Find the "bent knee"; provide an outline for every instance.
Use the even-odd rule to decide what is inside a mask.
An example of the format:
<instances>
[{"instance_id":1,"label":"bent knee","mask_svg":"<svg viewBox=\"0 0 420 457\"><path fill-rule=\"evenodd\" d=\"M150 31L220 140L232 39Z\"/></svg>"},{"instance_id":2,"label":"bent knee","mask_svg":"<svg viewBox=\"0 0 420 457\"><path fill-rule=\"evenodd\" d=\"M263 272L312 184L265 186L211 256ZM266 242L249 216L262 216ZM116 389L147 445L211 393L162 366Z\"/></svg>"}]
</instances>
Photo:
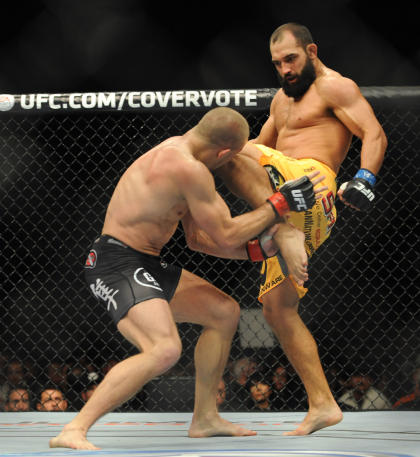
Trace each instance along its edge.
<instances>
[{"instance_id":1,"label":"bent knee","mask_svg":"<svg viewBox=\"0 0 420 457\"><path fill-rule=\"evenodd\" d=\"M181 341L179 337L172 337L158 340L155 345L151 348L150 353L156 360L156 371L160 374L165 372L175 365L181 357L182 349L182 345Z\"/></svg>"},{"instance_id":2,"label":"bent knee","mask_svg":"<svg viewBox=\"0 0 420 457\"><path fill-rule=\"evenodd\" d=\"M263 301L263 315L265 319L270 326L278 325L279 323L287 321L287 318L298 314L298 309L299 301L297 297L293 299L287 300L276 299L274 295L273 297L265 297Z\"/></svg>"},{"instance_id":3,"label":"bent knee","mask_svg":"<svg viewBox=\"0 0 420 457\"><path fill-rule=\"evenodd\" d=\"M213 318L215 322L214 325L218 328L227 328L231 330L235 330L238 326L240 315L240 308L238 303L233 299L229 297L223 297L216 305L213 309Z\"/></svg>"}]
</instances>

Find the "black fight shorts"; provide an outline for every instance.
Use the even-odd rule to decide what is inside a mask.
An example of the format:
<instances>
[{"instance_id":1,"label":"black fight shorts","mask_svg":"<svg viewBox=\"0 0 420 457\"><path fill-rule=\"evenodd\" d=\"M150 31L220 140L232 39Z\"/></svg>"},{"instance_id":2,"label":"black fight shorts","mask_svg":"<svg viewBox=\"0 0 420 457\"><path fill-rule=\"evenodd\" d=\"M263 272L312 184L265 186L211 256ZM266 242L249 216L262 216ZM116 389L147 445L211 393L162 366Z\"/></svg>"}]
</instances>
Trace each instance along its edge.
<instances>
[{"instance_id":1,"label":"black fight shorts","mask_svg":"<svg viewBox=\"0 0 420 457\"><path fill-rule=\"evenodd\" d=\"M106 305L107 310L116 325L123 318L131 307L144 301L155 298L160 298L169 302L173 297L181 275L182 269L176 266L167 264L158 257L139 252L131 248L120 241L107 235L103 235L95 240L84 265L85 279L93 296Z\"/></svg>"}]
</instances>

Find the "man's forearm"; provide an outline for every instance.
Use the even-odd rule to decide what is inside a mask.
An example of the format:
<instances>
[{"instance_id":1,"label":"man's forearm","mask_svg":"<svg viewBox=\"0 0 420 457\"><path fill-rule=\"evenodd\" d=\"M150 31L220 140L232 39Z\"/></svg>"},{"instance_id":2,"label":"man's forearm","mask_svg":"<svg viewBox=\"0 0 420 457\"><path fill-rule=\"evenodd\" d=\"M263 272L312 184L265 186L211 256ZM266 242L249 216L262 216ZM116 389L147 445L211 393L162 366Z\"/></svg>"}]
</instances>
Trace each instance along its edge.
<instances>
[{"instance_id":1,"label":"man's forearm","mask_svg":"<svg viewBox=\"0 0 420 457\"><path fill-rule=\"evenodd\" d=\"M373 137L367 136L362 140L361 157L361 164L360 168L366 169L375 175L377 175L382 165L384 158L385 152L387 145L387 139L383 131L380 132Z\"/></svg>"},{"instance_id":2,"label":"man's forearm","mask_svg":"<svg viewBox=\"0 0 420 457\"><path fill-rule=\"evenodd\" d=\"M189 249L200 252L217 257L231 259L248 259L247 250L246 252L245 244L237 247L226 248L226 246L222 247L215 242L208 234L201 229L197 228L195 232L189 236L187 241Z\"/></svg>"}]
</instances>

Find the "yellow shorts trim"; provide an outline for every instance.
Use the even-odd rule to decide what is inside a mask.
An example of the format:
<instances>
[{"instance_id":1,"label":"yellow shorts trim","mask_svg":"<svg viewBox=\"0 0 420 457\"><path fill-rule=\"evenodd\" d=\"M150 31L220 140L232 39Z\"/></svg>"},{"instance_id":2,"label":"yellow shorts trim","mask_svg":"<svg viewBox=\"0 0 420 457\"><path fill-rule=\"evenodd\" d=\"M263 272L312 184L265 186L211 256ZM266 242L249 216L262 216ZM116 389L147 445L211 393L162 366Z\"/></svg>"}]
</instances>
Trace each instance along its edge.
<instances>
[{"instance_id":1,"label":"yellow shorts trim","mask_svg":"<svg viewBox=\"0 0 420 457\"><path fill-rule=\"evenodd\" d=\"M314 159L297 159L289 157L278 151L263 145L255 145L262 153L259 162L268 172L274 189L278 189L285 181L297 178L314 171L318 169L325 178L320 184L328 187L323 193L323 198L319 199L311 210L299 213L294 212L287 216L287 220L305 233L305 248L310 258L314 253L329 236L336 221L337 214L334 202L335 202L337 188L336 183L336 174L326 165ZM288 277L284 262L279 261L276 256L263 262L261 270L262 279L260 287L259 300L265 294L280 284ZM289 276L301 299L309 290L304 287L298 285L291 276Z\"/></svg>"},{"instance_id":2,"label":"yellow shorts trim","mask_svg":"<svg viewBox=\"0 0 420 457\"><path fill-rule=\"evenodd\" d=\"M300 299L307 293L308 289L302 286L299 286L294 279L293 276L288 276L284 274L283 268L280 263L277 257L272 257L265 260L262 265L261 270L262 281L261 282L258 300L262 303L262 298L265 294L279 285L288 277L292 283L296 290L299 298Z\"/></svg>"}]
</instances>

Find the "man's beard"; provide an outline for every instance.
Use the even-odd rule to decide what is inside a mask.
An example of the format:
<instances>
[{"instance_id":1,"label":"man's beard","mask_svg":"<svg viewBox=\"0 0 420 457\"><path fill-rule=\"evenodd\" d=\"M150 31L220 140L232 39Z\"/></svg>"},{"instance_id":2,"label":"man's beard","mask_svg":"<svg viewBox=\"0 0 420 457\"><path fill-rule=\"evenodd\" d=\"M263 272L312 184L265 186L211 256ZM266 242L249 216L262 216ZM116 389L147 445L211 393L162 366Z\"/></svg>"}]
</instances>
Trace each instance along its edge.
<instances>
[{"instance_id":1,"label":"man's beard","mask_svg":"<svg viewBox=\"0 0 420 457\"><path fill-rule=\"evenodd\" d=\"M305 65L300 75L296 75L296 79L295 82L291 83L285 78L279 77L281 86L285 94L289 97L293 97L294 99L298 99L302 97L307 91L316 78L315 68L311 60L308 57Z\"/></svg>"}]
</instances>

